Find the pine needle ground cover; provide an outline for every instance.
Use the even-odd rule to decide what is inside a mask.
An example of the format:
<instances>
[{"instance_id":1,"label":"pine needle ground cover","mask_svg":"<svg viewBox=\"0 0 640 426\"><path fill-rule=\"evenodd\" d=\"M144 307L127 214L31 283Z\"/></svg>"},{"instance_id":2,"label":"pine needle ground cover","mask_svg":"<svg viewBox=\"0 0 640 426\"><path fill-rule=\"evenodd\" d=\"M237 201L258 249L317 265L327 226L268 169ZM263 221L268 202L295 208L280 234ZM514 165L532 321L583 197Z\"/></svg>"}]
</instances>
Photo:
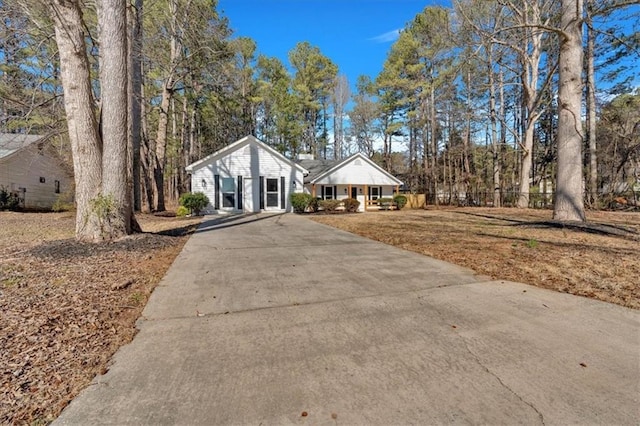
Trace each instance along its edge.
<instances>
[{"instance_id":1,"label":"pine needle ground cover","mask_svg":"<svg viewBox=\"0 0 640 426\"><path fill-rule=\"evenodd\" d=\"M136 333L135 322L140 315L149 296L177 255L200 219L182 219L141 215L138 219L145 233L130 236L111 243L91 244L77 242L74 238L74 217L72 213L26 213L0 212L0 424L45 424L53 420L78 392L88 385L94 376L108 369L108 361L119 347L131 341Z\"/></svg>"},{"instance_id":2,"label":"pine needle ground cover","mask_svg":"<svg viewBox=\"0 0 640 426\"><path fill-rule=\"evenodd\" d=\"M492 279L514 281L554 290L601 300L636 309L640 309L640 212L588 212L586 224L562 224L552 221L552 212L548 210L493 209L487 208L431 208L427 210L407 210L335 216L312 216L313 220L378 241L463 266ZM399 271L399 280L403 274Z\"/></svg>"}]
</instances>

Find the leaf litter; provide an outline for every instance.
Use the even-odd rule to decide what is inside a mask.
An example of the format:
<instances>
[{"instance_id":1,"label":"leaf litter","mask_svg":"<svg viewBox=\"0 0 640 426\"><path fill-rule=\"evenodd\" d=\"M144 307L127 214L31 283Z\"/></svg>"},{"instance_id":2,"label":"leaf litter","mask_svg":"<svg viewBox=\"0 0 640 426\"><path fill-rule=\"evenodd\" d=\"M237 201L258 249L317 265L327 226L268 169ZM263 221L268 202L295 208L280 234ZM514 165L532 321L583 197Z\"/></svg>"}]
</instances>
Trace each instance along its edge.
<instances>
[{"instance_id":1,"label":"leaf litter","mask_svg":"<svg viewBox=\"0 0 640 426\"><path fill-rule=\"evenodd\" d=\"M72 213L28 213L0 212L0 424L37 424L48 423L55 419L66 405L97 375L107 371L109 360L119 347L131 341L136 334L135 321L140 315L149 296L179 252L200 219L182 219L141 215L137 218L146 232L103 244L82 243L73 239L74 218Z\"/></svg>"}]
</instances>

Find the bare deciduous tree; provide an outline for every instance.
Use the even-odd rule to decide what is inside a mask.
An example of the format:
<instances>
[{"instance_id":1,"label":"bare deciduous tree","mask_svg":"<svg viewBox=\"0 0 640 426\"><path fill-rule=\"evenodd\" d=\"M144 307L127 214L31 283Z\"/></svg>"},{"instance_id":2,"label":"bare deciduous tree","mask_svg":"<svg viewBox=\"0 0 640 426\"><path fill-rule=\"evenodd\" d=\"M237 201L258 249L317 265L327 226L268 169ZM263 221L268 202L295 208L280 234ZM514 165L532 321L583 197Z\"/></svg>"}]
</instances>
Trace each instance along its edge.
<instances>
[{"instance_id":1,"label":"bare deciduous tree","mask_svg":"<svg viewBox=\"0 0 640 426\"><path fill-rule=\"evenodd\" d=\"M553 216L555 220L568 221L585 221L583 190L582 159L582 144L583 140L581 116L583 55L582 36L582 21L583 5L582 0L562 0L561 5L559 75L558 107L559 111L557 139L558 146L557 185Z\"/></svg>"}]
</instances>

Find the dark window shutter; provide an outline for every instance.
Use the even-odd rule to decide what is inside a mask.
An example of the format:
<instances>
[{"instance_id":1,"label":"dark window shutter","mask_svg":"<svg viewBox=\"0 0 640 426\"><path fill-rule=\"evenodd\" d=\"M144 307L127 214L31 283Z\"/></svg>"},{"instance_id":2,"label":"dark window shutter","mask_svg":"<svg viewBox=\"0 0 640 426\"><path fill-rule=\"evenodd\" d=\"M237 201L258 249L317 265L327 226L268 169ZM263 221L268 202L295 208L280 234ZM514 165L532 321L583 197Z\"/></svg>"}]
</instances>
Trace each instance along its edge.
<instances>
[{"instance_id":1,"label":"dark window shutter","mask_svg":"<svg viewBox=\"0 0 640 426\"><path fill-rule=\"evenodd\" d=\"M244 209L243 208L243 180L242 176L238 176L237 179L237 197L238 199L237 204L237 208L240 210Z\"/></svg>"},{"instance_id":2,"label":"dark window shutter","mask_svg":"<svg viewBox=\"0 0 640 426\"><path fill-rule=\"evenodd\" d=\"M333 199L336 200L337 200L337 186L334 186L333 189Z\"/></svg>"},{"instance_id":3,"label":"dark window shutter","mask_svg":"<svg viewBox=\"0 0 640 426\"><path fill-rule=\"evenodd\" d=\"M378 197L381 198L382 198L382 186L379 187Z\"/></svg>"},{"instance_id":4,"label":"dark window shutter","mask_svg":"<svg viewBox=\"0 0 640 426\"><path fill-rule=\"evenodd\" d=\"M260 176L259 188L260 196L260 200L259 205L261 210L265 209L264 204L264 200L265 180L264 176Z\"/></svg>"},{"instance_id":5,"label":"dark window shutter","mask_svg":"<svg viewBox=\"0 0 640 426\"><path fill-rule=\"evenodd\" d=\"M214 209L216 210L220 209L220 176L215 174L214 179L214 188L215 192Z\"/></svg>"},{"instance_id":6,"label":"dark window shutter","mask_svg":"<svg viewBox=\"0 0 640 426\"><path fill-rule=\"evenodd\" d=\"M280 179L280 208L284 210L285 208L286 210L285 187L285 177L281 176Z\"/></svg>"},{"instance_id":7,"label":"dark window shutter","mask_svg":"<svg viewBox=\"0 0 640 426\"><path fill-rule=\"evenodd\" d=\"M325 189L324 185L321 185L321 198L324 199L325 199Z\"/></svg>"}]
</instances>

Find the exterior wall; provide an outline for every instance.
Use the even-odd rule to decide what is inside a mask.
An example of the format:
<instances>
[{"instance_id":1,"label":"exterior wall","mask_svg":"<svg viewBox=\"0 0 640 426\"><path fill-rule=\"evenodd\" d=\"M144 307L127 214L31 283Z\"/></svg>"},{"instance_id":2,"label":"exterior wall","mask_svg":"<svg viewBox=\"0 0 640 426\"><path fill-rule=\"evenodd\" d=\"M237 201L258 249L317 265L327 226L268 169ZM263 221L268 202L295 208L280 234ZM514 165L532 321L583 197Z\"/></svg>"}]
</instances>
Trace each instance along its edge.
<instances>
[{"instance_id":1,"label":"exterior wall","mask_svg":"<svg viewBox=\"0 0 640 426\"><path fill-rule=\"evenodd\" d=\"M73 178L61 167L58 159L50 152L50 148L46 147L40 152L36 146L29 146L0 160L0 185L10 190L22 192L21 188L25 189L24 193L24 207L36 209L50 209L60 196L73 190ZM59 181L59 193L56 192L56 181Z\"/></svg>"},{"instance_id":2,"label":"exterior wall","mask_svg":"<svg viewBox=\"0 0 640 426\"><path fill-rule=\"evenodd\" d=\"M244 194L249 185L253 185L253 200L254 208L250 211L260 211L259 188L259 177L272 178L278 178L278 194L282 191L280 178L285 177L284 191L286 208L284 210L279 207L266 207L266 201L264 211L292 211L290 196L291 192L303 192L303 175L301 171L256 144L249 141L226 155L211 162L203 164L192 172L192 192L204 192L211 202L206 209L207 213L215 213L215 175L234 178L236 198L234 208L223 207L221 200L219 212L235 212L242 211L237 208L238 181L237 176L243 177L243 212L247 207L246 198L252 194ZM251 183L247 182L251 178Z\"/></svg>"},{"instance_id":3,"label":"exterior wall","mask_svg":"<svg viewBox=\"0 0 640 426\"><path fill-rule=\"evenodd\" d=\"M356 185L372 185L376 186L385 185L394 185L398 184L367 161L357 156L352 159L333 172L326 176L315 182L318 184L343 184L347 182Z\"/></svg>"}]
</instances>

